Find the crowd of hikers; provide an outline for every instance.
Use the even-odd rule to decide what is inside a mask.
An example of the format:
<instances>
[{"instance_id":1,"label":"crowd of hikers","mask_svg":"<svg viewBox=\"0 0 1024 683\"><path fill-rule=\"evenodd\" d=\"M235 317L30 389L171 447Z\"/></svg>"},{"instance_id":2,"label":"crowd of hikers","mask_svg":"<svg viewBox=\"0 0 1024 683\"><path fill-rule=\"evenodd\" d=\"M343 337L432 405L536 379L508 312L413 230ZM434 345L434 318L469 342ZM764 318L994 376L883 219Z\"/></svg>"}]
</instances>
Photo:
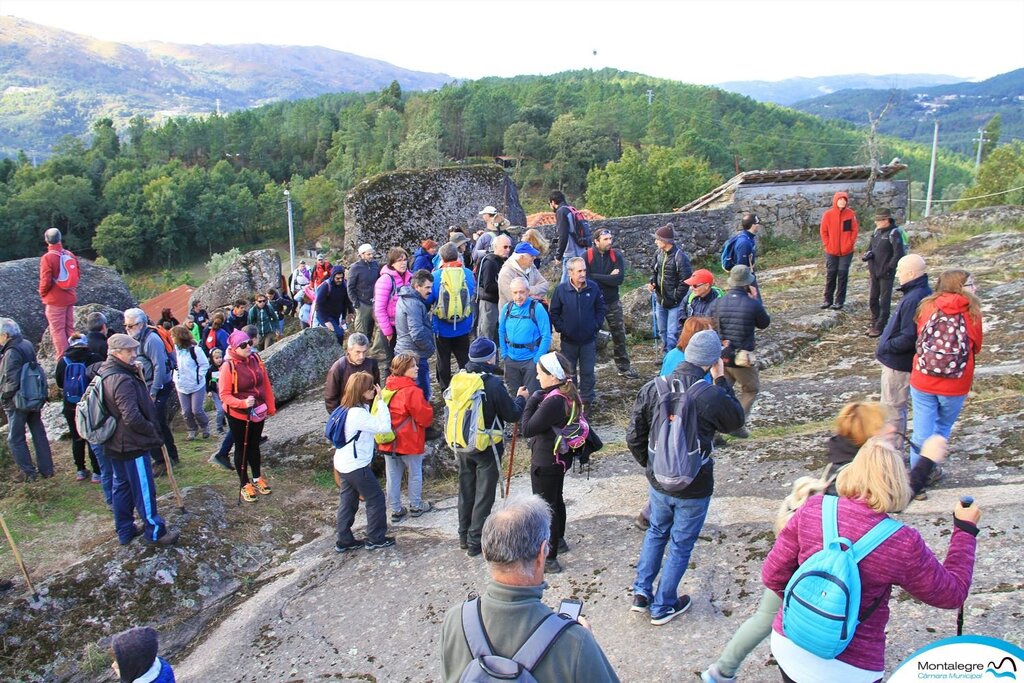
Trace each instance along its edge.
<instances>
[{"instance_id":1,"label":"crowd of hikers","mask_svg":"<svg viewBox=\"0 0 1024 683\"><path fill-rule=\"evenodd\" d=\"M333 469L339 492L335 549L339 553L395 546L390 526L432 511L422 492L426 442L440 440L458 457L458 543L462 551L486 559L493 579L482 597L454 609L445 621L442 653L444 680L489 680L496 670L531 671L538 680L619 680L577 611L555 620L541 602L544 575L561 572L570 514L562 493L566 474L603 447L589 419L601 403L595 372L599 331L608 328L619 377L640 379L630 360L619 290L630 267L609 229L594 229L559 191L552 191L556 239L514 228L492 205L479 212L484 227L471 236L454 226L443 244L425 239L414 253L391 245L382 265L372 244L363 244L347 269L319 255L312 269L303 261L278 288L210 314L196 301L182 324L168 310L155 324L137 307L124 312L125 333L111 334L103 314L91 313L84 331L72 327L78 266L56 229L46 230L39 288L57 355L56 382L61 389L78 479L100 484L121 543L174 544L179 538L157 512L154 479L179 463L166 405L176 391L189 440L223 435L211 462L238 474L240 499L252 503L272 492L261 458L264 426L276 413L273 387L260 353L280 339L286 317L332 330L343 349L324 381L325 435L334 448ZM968 500L956 505L945 563L940 563L915 529L889 518L941 479L947 441L969 390L982 340L981 310L973 277L963 270L944 271L930 284L924 260L911 252L889 209L878 210L869 249L871 337L877 337L881 401L844 405L826 447L828 466L820 476L800 477L778 512L775 544L761 568L765 590L755 611L701 676L706 682L733 682L745 656L767 637L784 681L881 681L889 597L895 584L930 606L960 607L971 584L979 508ZM635 523L643 530L630 609L662 627L688 610L692 598L678 592L714 493L714 449L750 436L749 419L760 389L755 333L771 323L756 276L758 216L748 212L722 250L723 289L710 269L694 270L670 223L656 230L648 287L663 363L637 392L626 436L627 447L647 476L647 499ZM48 382L16 321L0 318L2 398L19 482L54 476L55 468L40 415ZM822 308L843 309L859 225L842 191L820 221L827 276ZM494 506L503 486L503 451L520 436L529 443L531 496L514 496ZM560 279L551 283L539 269L543 257L551 256ZM362 538L352 531L361 502L368 520ZM154 635L145 664L158 672ZM384 459L384 489L373 466L377 455ZM441 414L430 401L434 385L443 395ZM890 316L893 288L904 294ZM26 428L36 449L34 462L27 444ZM574 645L550 649L556 639Z\"/></svg>"}]
</instances>

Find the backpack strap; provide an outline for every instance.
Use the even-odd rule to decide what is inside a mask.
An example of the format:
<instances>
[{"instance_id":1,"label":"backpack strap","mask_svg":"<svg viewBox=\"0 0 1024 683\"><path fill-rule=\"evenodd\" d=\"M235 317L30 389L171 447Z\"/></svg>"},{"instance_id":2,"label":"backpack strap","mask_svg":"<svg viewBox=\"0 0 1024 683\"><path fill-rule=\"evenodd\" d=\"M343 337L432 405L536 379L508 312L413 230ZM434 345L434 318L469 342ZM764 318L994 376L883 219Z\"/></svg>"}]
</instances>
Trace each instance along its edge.
<instances>
[{"instance_id":1,"label":"backpack strap","mask_svg":"<svg viewBox=\"0 0 1024 683\"><path fill-rule=\"evenodd\" d=\"M822 522L823 548L827 548L831 542L839 537L838 530L838 496L824 495L822 505Z\"/></svg>"},{"instance_id":2,"label":"backpack strap","mask_svg":"<svg viewBox=\"0 0 1024 683\"><path fill-rule=\"evenodd\" d=\"M577 622L564 615L553 613L547 616L534 630L526 641L512 657L513 660L531 672L543 658L565 630Z\"/></svg>"},{"instance_id":3,"label":"backpack strap","mask_svg":"<svg viewBox=\"0 0 1024 683\"><path fill-rule=\"evenodd\" d=\"M462 625L465 639L474 659L484 656L493 656L493 648L484 629L480 603L480 598L476 597L463 603L462 610Z\"/></svg>"},{"instance_id":4,"label":"backpack strap","mask_svg":"<svg viewBox=\"0 0 1024 683\"><path fill-rule=\"evenodd\" d=\"M851 549L855 560L858 563L901 528L904 524L887 517L879 522L854 544Z\"/></svg>"}]
</instances>

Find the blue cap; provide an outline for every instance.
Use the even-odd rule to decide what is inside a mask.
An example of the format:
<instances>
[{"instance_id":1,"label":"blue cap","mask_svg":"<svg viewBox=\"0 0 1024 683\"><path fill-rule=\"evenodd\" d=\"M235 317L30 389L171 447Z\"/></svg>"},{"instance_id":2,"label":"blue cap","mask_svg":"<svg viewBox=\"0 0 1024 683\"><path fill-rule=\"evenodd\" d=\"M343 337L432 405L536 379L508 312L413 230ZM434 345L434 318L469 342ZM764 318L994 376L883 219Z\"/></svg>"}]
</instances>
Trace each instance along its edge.
<instances>
[{"instance_id":1,"label":"blue cap","mask_svg":"<svg viewBox=\"0 0 1024 683\"><path fill-rule=\"evenodd\" d=\"M514 252L516 254L527 254L534 257L539 256L540 252L528 242L523 241L516 245Z\"/></svg>"}]
</instances>

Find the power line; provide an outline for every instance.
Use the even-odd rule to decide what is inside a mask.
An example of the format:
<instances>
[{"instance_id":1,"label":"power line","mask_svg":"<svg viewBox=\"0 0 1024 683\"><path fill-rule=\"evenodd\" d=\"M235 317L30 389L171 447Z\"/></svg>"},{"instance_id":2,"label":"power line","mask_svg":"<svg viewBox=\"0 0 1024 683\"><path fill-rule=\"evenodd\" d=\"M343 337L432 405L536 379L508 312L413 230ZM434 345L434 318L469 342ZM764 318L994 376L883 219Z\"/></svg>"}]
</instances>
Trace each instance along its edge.
<instances>
[{"instance_id":1,"label":"power line","mask_svg":"<svg viewBox=\"0 0 1024 683\"><path fill-rule=\"evenodd\" d=\"M1020 190L1024 190L1024 186L1022 186L1002 191L978 196L962 197L957 199L945 200L930 200L934 203L953 203L961 201L969 201L1007 194ZM920 203L928 200L923 199L909 198L909 201Z\"/></svg>"}]
</instances>

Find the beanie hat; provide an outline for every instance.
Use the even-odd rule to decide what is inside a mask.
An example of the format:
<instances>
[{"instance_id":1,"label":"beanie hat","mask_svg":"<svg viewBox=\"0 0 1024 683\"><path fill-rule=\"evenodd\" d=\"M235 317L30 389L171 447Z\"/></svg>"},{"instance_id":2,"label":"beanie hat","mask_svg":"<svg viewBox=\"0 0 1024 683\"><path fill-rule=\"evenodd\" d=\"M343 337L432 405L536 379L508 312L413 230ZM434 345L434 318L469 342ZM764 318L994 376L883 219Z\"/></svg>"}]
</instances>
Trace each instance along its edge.
<instances>
[{"instance_id":1,"label":"beanie hat","mask_svg":"<svg viewBox=\"0 0 1024 683\"><path fill-rule=\"evenodd\" d=\"M477 337L470 346L469 353L469 360L475 362L483 362L488 360L496 354L496 346L493 341L485 337Z\"/></svg>"},{"instance_id":2,"label":"beanie hat","mask_svg":"<svg viewBox=\"0 0 1024 683\"><path fill-rule=\"evenodd\" d=\"M142 676L152 667L158 653L158 636L156 631L149 627L139 627L124 631L113 636L111 645L120 673L121 681L133 681Z\"/></svg>"},{"instance_id":3,"label":"beanie hat","mask_svg":"<svg viewBox=\"0 0 1024 683\"><path fill-rule=\"evenodd\" d=\"M745 265L736 265L730 270L727 285L730 287L743 287L751 285L754 281L754 277L751 273L749 267Z\"/></svg>"},{"instance_id":4,"label":"beanie hat","mask_svg":"<svg viewBox=\"0 0 1024 683\"><path fill-rule=\"evenodd\" d=\"M655 233L655 238L668 243L675 243L675 236L673 228L669 223L657 229Z\"/></svg>"},{"instance_id":5,"label":"beanie hat","mask_svg":"<svg viewBox=\"0 0 1024 683\"><path fill-rule=\"evenodd\" d=\"M697 333L691 338L684 351L685 361L701 367L708 367L716 364L722 353L722 345L718 334L713 330L704 330Z\"/></svg>"},{"instance_id":6,"label":"beanie hat","mask_svg":"<svg viewBox=\"0 0 1024 683\"><path fill-rule=\"evenodd\" d=\"M251 340L250 336L241 330L236 330L229 335L228 341L230 349L235 349L243 343L252 341Z\"/></svg>"}]
</instances>

